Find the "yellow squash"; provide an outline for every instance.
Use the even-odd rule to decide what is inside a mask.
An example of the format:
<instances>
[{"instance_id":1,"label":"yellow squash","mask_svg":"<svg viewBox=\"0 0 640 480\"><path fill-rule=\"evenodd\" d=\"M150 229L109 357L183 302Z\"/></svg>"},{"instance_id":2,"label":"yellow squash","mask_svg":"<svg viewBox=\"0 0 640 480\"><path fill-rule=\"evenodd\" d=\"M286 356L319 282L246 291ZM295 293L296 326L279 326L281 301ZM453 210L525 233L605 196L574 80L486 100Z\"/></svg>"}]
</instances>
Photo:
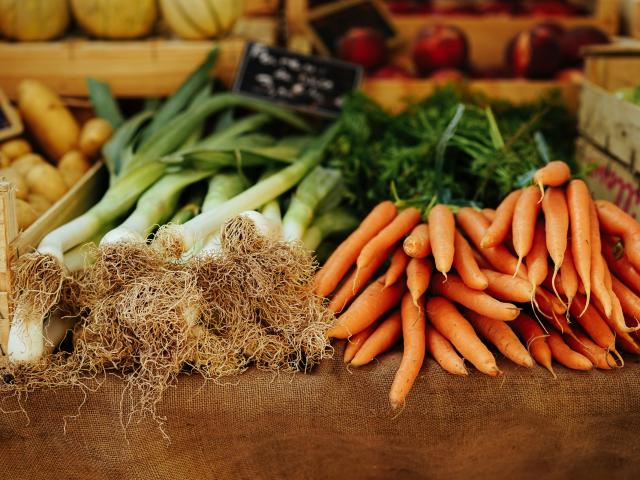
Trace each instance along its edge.
<instances>
[{"instance_id":1,"label":"yellow squash","mask_svg":"<svg viewBox=\"0 0 640 480\"><path fill-rule=\"evenodd\" d=\"M230 31L244 10L244 2L240 0L160 0L160 5L163 17L166 23L173 32L184 39L198 39L217 38Z\"/></svg>"},{"instance_id":2,"label":"yellow squash","mask_svg":"<svg viewBox=\"0 0 640 480\"><path fill-rule=\"evenodd\" d=\"M144 37L152 32L157 18L157 11L156 0L71 0L72 9L74 17L83 30L94 37L109 39L127 39Z\"/></svg>"},{"instance_id":3,"label":"yellow squash","mask_svg":"<svg viewBox=\"0 0 640 480\"><path fill-rule=\"evenodd\" d=\"M69 17L68 0L0 0L0 33L10 39L22 41L41 41L53 39L63 34L69 25Z\"/></svg>"}]
</instances>

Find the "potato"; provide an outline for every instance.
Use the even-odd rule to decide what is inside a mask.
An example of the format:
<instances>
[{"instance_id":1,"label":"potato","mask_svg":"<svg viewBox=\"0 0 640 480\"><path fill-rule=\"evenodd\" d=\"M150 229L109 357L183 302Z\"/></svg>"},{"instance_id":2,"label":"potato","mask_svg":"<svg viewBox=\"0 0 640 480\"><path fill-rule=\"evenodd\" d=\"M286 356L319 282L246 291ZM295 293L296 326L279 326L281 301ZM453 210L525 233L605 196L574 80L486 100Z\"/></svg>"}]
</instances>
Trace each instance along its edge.
<instances>
[{"instance_id":1,"label":"potato","mask_svg":"<svg viewBox=\"0 0 640 480\"><path fill-rule=\"evenodd\" d=\"M27 197L28 202L34 209L38 215L41 215L47 210L51 207L52 203L48 199L43 196L38 194L30 193Z\"/></svg>"},{"instance_id":2,"label":"potato","mask_svg":"<svg viewBox=\"0 0 640 480\"><path fill-rule=\"evenodd\" d=\"M33 223L38 219L38 215L34 208L30 204L25 201L20 199L16 199L15 204L16 214L18 226L19 230L23 230L29 227Z\"/></svg>"},{"instance_id":3,"label":"potato","mask_svg":"<svg viewBox=\"0 0 640 480\"><path fill-rule=\"evenodd\" d=\"M91 158L99 154L101 148L109 139L113 132L111 124L102 118L92 118L85 123L81 129L79 141L79 150L89 158Z\"/></svg>"},{"instance_id":4,"label":"potato","mask_svg":"<svg viewBox=\"0 0 640 480\"><path fill-rule=\"evenodd\" d=\"M29 192L28 185L25 181L24 177L17 171L10 167L6 168L0 169L0 178L4 178L5 180L10 182L15 188L15 192L16 198L26 200Z\"/></svg>"},{"instance_id":5,"label":"potato","mask_svg":"<svg viewBox=\"0 0 640 480\"><path fill-rule=\"evenodd\" d=\"M0 168L6 168L10 166L11 165L11 161L9 157L5 154L0 151Z\"/></svg>"},{"instance_id":6,"label":"potato","mask_svg":"<svg viewBox=\"0 0 640 480\"><path fill-rule=\"evenodd\" d=\"M32 152L31 146L26 140L21 138L9 140L0 145L0 153L4 154L12 161L25 154Z\"/></svg>"},{"instance_id":7,"label":"potato","mask_svg":"<svg viewBox=\"0 0 640 480\"><path fill-rule=\"evenodd\" d=\"M37 164L46 163L46 161L39 154L29 153L24 155L13 161L11 168L17 171L24 177L25 177L31 169Z\"/></svg>"},{"instance_id":8,"label":"potato","mask_svg":"<svg viewBox=\"0 0 640 480\"><path fill-rule=\"evenodd\" d=\"M48 157L57 162L66 152L77 147L80 129L77 122L69 110L62 102L58 95L41 82L34 80L22 80L17 87L19 109L26 124Z\"/></svg>"},{"instance_id":9,"label":"potato","mask_svg":"<svg viewBox=\"0 0 640 480\"><path fill-rule=\"evenodd\" d=\"M56 168L51 165L46 163L34 165L26 176L26 181L30 191L43 196L53 204L64 195L68 189L61 174Z\"/></svg>"},{"instance_id":10,"label":"potato","mask_svg":"<svg viewBox=\"0 0 640 480\"><path fill-rule=\"evenodd\" d=\"M66 153L60 160L58 164L58 168L66 184L69 188L79 180L84 174L84 173L90 169L91 165L81 151L73 150Z\"/></svg>"}]
</instances>

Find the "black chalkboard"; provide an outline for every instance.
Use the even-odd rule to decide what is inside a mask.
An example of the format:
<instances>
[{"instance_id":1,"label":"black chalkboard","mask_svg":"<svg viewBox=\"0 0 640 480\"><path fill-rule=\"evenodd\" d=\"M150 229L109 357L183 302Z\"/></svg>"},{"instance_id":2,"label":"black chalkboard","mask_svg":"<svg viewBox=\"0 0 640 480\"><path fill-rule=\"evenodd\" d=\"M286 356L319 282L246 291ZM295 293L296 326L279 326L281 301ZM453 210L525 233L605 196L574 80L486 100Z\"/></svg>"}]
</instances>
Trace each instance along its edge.
<instances>
[{"instance_id":1,"label":"black chalkboard","mask_svg":"<svg viewBox=\"0 0 640 480\"><path fill-rule=\"evenodd\" d=\"M236 92L286 105L292 108L323 116L336 116L340 113L343 97L359 85L362 75L361 67L342 61L298 54L284 49L271 47L258 43L251 42L246 46L234 86Z\"/></svg>"}]
</instances>

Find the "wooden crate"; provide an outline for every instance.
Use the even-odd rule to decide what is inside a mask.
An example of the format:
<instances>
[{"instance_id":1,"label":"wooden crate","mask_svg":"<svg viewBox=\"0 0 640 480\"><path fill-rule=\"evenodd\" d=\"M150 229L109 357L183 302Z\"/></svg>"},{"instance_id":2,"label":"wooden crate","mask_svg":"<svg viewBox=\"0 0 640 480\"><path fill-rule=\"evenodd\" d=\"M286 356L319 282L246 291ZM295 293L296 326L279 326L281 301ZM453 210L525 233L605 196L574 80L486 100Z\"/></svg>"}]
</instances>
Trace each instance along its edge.
<instances>
[{"instance_id":1,"label":"wooden crate","mask_svg":"<svg viewBox=\"0 0 640 480\"><path fill-rule=\"evenodd\" d=\"M518 33L531 27L541 21L548 20L548 17L495 15L480 16L404 15L391 15L393 22L405 39L405 50L409 47L419 30L426 25L442 23L457 26L467 34L470 46L470 60L474 67L482 69L492 69L502 66L504 59L504 51L509 40ZM554 17L554 20L568 28L584 25L596 26L611 35L618 33L620 9L620 0L597 0L592 16ZM286 15L289 33L294 37L306 30L306 20L308 13L307 0L286 0Z\"/></svg>"},{"instance_id":2,"label":"wooden crate","mask_svg":"<svg viewBox=\"0 0 640 480\"><path fill-rule=\"evenodd\" d=\"M24 231L18 233L15 206L15 194L12 184L0 180L0 346L2 353L6 352L8 335L12 309L12 284L11 265L17 258L35 248L43 237L50 231L68 222L86 211L102 197L107 185L107 172L102 162L98 162L51 207Z\"/></svg>"},{"instance_id":3,"label":"wooden crate","mask_svg":"<svg viewBox=\"0 0 640 480\"><path fill-rule=\"evenodd\" d=\"M585 76L593 83L609 91L614 91L620 88L635 86L640 84L640 41L633 39L623 39L609 45L597 46L586 48Z\"/></svg>"},{"instance_id":4,"label":"wooden crate","mask_svg":"<svg viewBox=\"0 0 640 480\"><path fill-rule=\"evenodd\" d=\"M174 91L177 87L213 47L215 41L189 41L177 39L156 38L137 41L97 41L80 38L68 38L60 41L23 43L0 42L0 86L11 98L15 98L17 84L24 78L40 79L63 96L87 96L85 77L92 76L108 82L115 96L126 97L165 96ZM232 36L219 41L220 53L214 72L228 84L232 82L246 43L247 39L273 44L276 38L277 22L272 18L256 18L242 18L236 26Z\"/></svg>"},{"instance_id":5,"label":"wooden crate","mask_svg":"<svg viewBox=\"0 0 640 480\"><path fill-rule=\"evenodd\" d=\"M244 0L245 6L244 14L248 16L273 16L278 13L279 5L279 0Z\"/></svg>"}]
</instances>

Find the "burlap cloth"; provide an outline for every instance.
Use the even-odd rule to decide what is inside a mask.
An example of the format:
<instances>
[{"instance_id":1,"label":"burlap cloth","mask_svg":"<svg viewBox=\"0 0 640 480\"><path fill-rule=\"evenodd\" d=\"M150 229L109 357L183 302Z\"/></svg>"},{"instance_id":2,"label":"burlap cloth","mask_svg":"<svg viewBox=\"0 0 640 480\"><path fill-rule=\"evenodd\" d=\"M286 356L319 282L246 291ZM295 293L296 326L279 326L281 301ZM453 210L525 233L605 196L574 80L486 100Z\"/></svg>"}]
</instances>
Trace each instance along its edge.
<instances>
[{"instance_id":1,"label":"burlap cloth","mask_svg":"<svg viewBox=\"0 0 640 480\"><path fill-rule=\"evenodd\" d=\"M469 378L458 378L445 374L430 360L410 395L405 409L395 417L389 413L387 393L399 360L397 353L384 356L382 364L348 372L339 359L325 362L310 375L276 376L253 369L223 387L184 375L177 388L169 391L160 409L168 419L166 431L172 439L168 445L151 420L130 426L124 434L118 415L122 384L114 378L107 381L99 392L89 396L78 417L68 419L63 433L63 416L75 414L83 396L72 390L46 391L31 395L26 405L30 416L30 424L22 414L0 414L0 461L2 477L9 480L66 479L173 479L440 479L640 479L640 363L629 361L626 368L613 372L575 373L558 367L557 381L540 367L531 372L502 363L506 375L495 380L474 372Z\"/></svg>"}]
</instances>

